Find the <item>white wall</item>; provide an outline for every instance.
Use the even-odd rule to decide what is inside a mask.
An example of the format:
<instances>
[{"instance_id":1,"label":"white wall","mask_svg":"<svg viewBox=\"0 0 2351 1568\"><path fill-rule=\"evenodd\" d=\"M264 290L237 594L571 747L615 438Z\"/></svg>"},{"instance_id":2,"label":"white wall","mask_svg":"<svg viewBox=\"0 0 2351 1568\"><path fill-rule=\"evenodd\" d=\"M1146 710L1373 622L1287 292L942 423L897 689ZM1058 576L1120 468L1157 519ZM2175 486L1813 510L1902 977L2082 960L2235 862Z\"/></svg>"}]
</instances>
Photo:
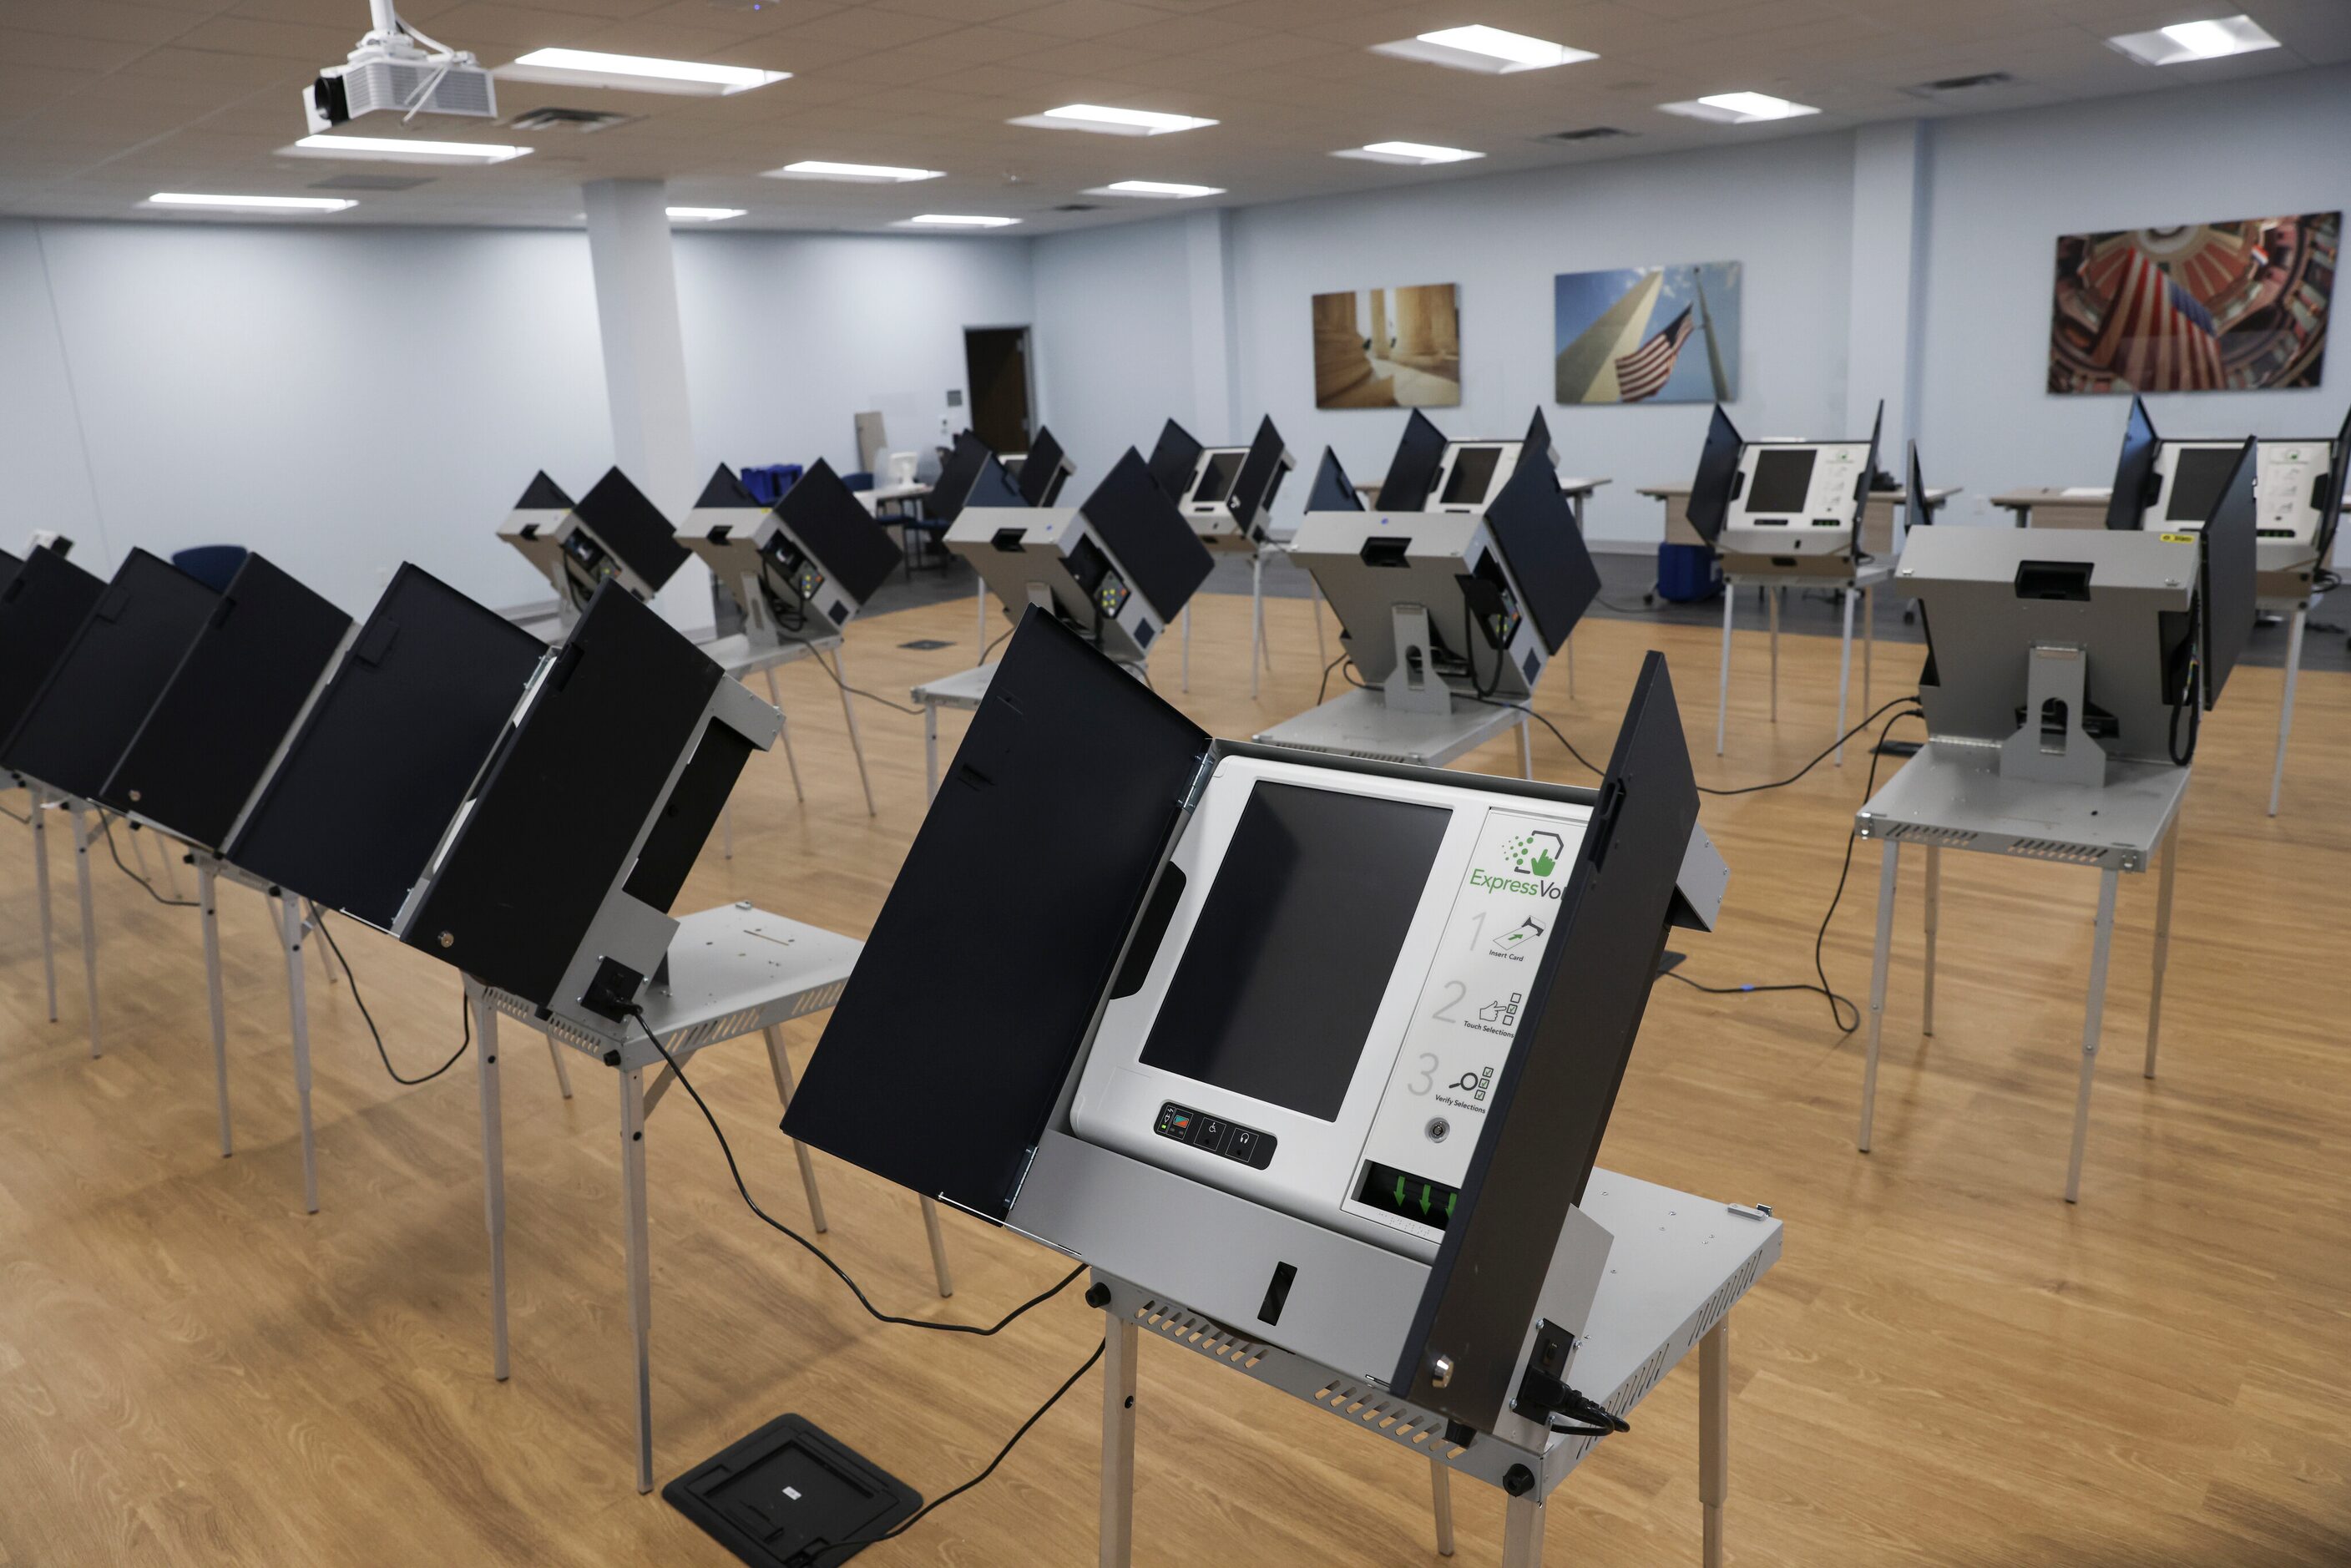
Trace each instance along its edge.
<instances>
[{"instance_id":1,"label":"white wall","mask_svg":"<svg viewBox=\"0 0 2351 1568\"><path fill-rule=\"evenodd\" d=\"M1078 466L1069 492L1071 502L1088 493L1130 444L1148 455L1165 420L1175 418L1205 444L1246 438L1248 434L1202 428L1195 390L1190 267L1184 217L1041 238L1033 244L1036 311L1035 350L1041 413Z\"/></svg>"},{"instance_id":2,"label":"white wall","mask_svg":"<svg viewBox=\"0 0 2351 1568\"><path fill-rule=\"evenodd\" d=\"M963 429L969 409L946 407L946 393L966 388L962 329L1032 322L1029 243L1001 238L841 236L683 231L675 238L678 285L700 468L826 460L843 474L860 467L852 415L858 411L880 409L893 449L928 453L942 442L941 417Z\"/></svg>"},{"instance_id":3,"label":"white wall","mask_svg":"<svg viewBox=\"0 0 2351 1568\"><path fill-rule=\"evenodd\" d=\"M2335 68L2248 82L2010 114L1944 120L1934 127L1920 451L1930 483L1964 485L1952 521L2005 521L1987 507L1990 495L2020 486L2107 484L2127 411L2127 397L2053 396L2044 387L2055 239L2061 234L2351 207L2351 69ZM2173 435L2330 436L2342 420L2351 375L2351 341L2338 333L2322 388L2308 391L2168 394L2147 400L2158 432ZM2335 311L2351 310L2351 284L2337 280Z\"/></svg>"},{"instance_id":4,"label":"white wall","mask_svg":"<svg viewBox=\"0 0 2351 1568\"><path fill-rule=\"evenodd\" d=\"M0 225L0 549L21 553L26 536L36 528L56 529L103 554L104 546L75 409L74 392L55 317L39 231L33 225Z\"/></svg>"}]
</instances>

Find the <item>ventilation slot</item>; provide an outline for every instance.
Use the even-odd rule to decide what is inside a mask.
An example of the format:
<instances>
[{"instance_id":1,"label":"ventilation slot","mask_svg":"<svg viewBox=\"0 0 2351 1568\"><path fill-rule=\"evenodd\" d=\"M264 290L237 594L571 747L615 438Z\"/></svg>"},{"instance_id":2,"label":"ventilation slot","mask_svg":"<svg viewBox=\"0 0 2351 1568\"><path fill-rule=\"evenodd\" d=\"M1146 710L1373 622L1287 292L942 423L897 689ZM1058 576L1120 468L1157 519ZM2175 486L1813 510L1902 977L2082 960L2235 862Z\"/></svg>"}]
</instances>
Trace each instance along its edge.
<instances>
[{"instance_id":1,"label":"ventilation slot","mask_svg":"<svg viewBox=\"0 0 2351 1568\"><path fill-rule=\"evenodd\" d=\"M1565 131L1548 134L1539 139L1545 141L1575 144L1615 139L1630 139L1637 134L1614 126L1593 126Z\"/></svg>"},{"instance_id":2,"label":"ventilation slot","mask_svg":"<svg viewBox=\"0 0 2351 1568\"><path fill-rule=\"evenodd\" d=\"M1936 847L1962 847L1973 841L1978 835L1970 831L1911 823L1894 823L1885 828L1880 834L1883 839L1909 842L1918 842Z\"/></svg>"},{"instance_id":3,"label":"ventilation slot","mask_svg":"<svg viewBox=\"0 0 2351 1568\"><path fill-rule=\"evenodd\" d=\"M534 110L517 116L507 122L510 129L533 131L565 131L590 133L628 122L635 117L617 112L550 106Z\"/></svg>"},{"instance_id":4,"label":"ventilation slot","mask_svg":"<svg viewBox=\"0 0 2351 1568\"><path fill-rule=\"evenodd\" d=\"M2104 859L2105 852L2099 847L2060 841L2027 839L2015 841L2007 847L2007 852L2018 856L2078 864L2096 864Z\"/></svg>"},{"instance_id":5,"label":"ventilation slot","mask_svg":"<svg viewBox=\"0 0 2351 1568\"><path fill-rule=\"evenodd\" d=\"M1135 1311L1137 1319L1172 1341L1212 1357L1252 1368L1264 1357L1264 1347L1238 1335L1213 1321L1184 1310L1166 1307L1155 1301L1147 1301Z\"/></svg>"},{"instance_id":6,"label":"ventilation slot","mask_svg":"<svg viewBox=\"0 0 2351 1568\"><path fill-rule=\"evenodd\" d=\"M1713 1295L1693 1321L1682 1349L1685 1354L1714 1328L1751 1286L1758 1274L1761 1258L1753 1258Z\"/></svg>"},{"instance_id":7,"label":"ventilation slot","mask_svg":"<svg viewBox=\"0 0 2351 1568\"><path fill-rule=\"evenodd\" d=\"M1448 1458L1458 1458L1466 1448L1443 1442L1445 1419L1386 1395L1377 1394L1342 1380L1333 1380L1313 1394L1313 1399L1336 1414L1348 1416L1404 1446Z\"/></svg>"}]
</instances>

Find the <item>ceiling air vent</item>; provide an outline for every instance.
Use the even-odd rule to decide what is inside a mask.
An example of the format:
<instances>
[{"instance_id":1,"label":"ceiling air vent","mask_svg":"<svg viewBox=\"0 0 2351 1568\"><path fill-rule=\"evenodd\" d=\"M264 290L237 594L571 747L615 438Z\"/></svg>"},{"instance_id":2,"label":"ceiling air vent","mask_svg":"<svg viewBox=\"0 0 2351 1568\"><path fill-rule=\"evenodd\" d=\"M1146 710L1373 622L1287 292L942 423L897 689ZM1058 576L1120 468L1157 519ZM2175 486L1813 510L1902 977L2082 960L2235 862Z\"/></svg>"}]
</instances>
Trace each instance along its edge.
<instances>
[{"instance_id":1,"label":"ceiling air vent","mask_svg":"<svg viewBox=\"0 0 2351 1568\"><path fill-rule=\"evenodd\" d=\"M520 131L592 132L627 122L635 117L621 113L550 106L531 110L517 116L507 122L510 128Z\"/></svg>"},{"instance_id":2,"label":"ceiling air vent","mask_svg":"<svg viewBox=\"0 0 2351 1568\"><path fill-rule=\"evenodd\" d=\"M1081 213L1101 210L1100 205L1093 204L1066 204L1054 206L1052 211L1063 213Z\"/></svg>"},{"instance_id":3,"label":"ceiling air vent","mask_svg":"<svg viewBox=\"0 0 2351 1568\"><path fill-rule=\"evenodd\" d=\"M1986 93L2018 85L2016 78L2007 71L1991 71L1948 78L1914 85L1902 89L1912 96L1936 99L1960 99Z\"/></svg>"},{"instance_id":4,"label":"ceiling air vent","mask_svg":"<svg viewBox=\"0 0 2351 1568\"><path fill-rule=\"evenodd\" d=\"M404 176L380 174L350 173L309 183L308 188L316 190L339 191L396 192L413 189L434 182L434 176Z\"/></svg>"},{"instance_id":5,"label":"ceiling air vent","mask_svg":"<svg viewBox=\"0 0 2351 1568\"><path fill-rule=\"evenodd\" d=\"M1542 137L1543 141L1573 144L1632 137L1635 133L1613 126L1595 126L1555 132Z\"/></svg>"}]
</instances>

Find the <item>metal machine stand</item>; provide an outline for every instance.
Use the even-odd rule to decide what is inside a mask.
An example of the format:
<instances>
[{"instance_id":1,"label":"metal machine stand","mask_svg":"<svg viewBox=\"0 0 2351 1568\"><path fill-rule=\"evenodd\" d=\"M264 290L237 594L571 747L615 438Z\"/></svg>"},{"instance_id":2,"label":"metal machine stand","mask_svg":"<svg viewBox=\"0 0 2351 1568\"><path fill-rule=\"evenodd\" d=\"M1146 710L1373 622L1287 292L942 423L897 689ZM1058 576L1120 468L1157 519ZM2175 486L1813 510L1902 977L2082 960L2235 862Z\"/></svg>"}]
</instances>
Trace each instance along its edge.
<instances>
[{"instance_id":1,"label":"metal machine stand","mask_svg":"<svg viewBox=\"0 0 2351 1568\"><path fill-rule=\"evenodd\" d=\"M1622 1416L1694 1349L1699 1353L1700 1404L1699 1489L1703 1511L1703 1563L1717 1568L1722 1563L1729 1448L1728 1312L1780 1257L1783 1226L1767 1211L1727 1205L1596 1169L1582 1207L1614 1237L1607 1270L1572 1368L1574 1385ZM1143 1286L1096 1270L1094 1282L1107 1289L1100 1549L1101 1568L1131 1568L1137 1418L1135 1400L1140 1328L1429 1458L1436 1543L1440 1555L1452 1554L1451 1475L1457 1472L1507 1492L1503 1568L1541 1568L1547 1500L1594 1448L1598 1439L1557 1435L1539 1453L1484 1436L1463 1447L1449 1440L1446 1420L1362 1380L1269 1344L1253 1341Z\"/></svg>"},{"instance_id":2,"label":"metal machine stand","mask_svg":"<svg viewBox=\"0 0 2351 1568\"><path fill-rule=\"evenodd\" d=\"M643 1020L680 1064L706 1047L755 1032L763 1033L778 1100L788 1108L793 1083L778 1026L833 1005L862 946L853 939L778 917L740 903L684 916L669 951L667 983L646 989ZM505 1382L510 1375L505 1259L506 1215L497 1035L499 1014L546 1032L551 1051L569 1047L616 1071L622 1175L622 1211L636 1404L636 1488L643 1494L653 1487L650 1395L650 1271L644 1123L675 1082L675 1074L633 1022L615 1040L594 1037L547 1018L531 1003L467 977L465 984L474 1012L485 1175L485 1211L490 1248L492 1343L495 1377ZM953 1286L937 1207L925 1197L921 1203L938 1293L950 1297ZM821 1233L826 1224L809 1151L795 1145L813 1225Z\"/></svg>"},{"instance_id":3,"label":"metal machine stand","mask_svg":"<svg viewBox=\"0 0 2351 1568\"><path fill-rule=\"evenodd\" d=\"M788 638L771 646L754 643L737 634L703 646L727 675L739 681L757 672L764 674L771 705L783 713L775 669L808 657L831 654L838 679L844 716L870 816L878 814L846 674L844 639L838 634L804 640ZM790 740L787 716L778 732L798 800L806 799ZM732 799L722 813L722 845L725 858L732 859Z\"/></svg>"},{"instance_id":4,"label":"metal machine stand","mask_svg":"<svg viewBox=\"0 0 2351 1568\"><path fill-rule=\"evenodd\" d=\"M1788 587L1836 589L1842 601L1843 622L1836 736L1846 734L1856 601L1860 601L1863 627L1862 706L1869 710L1874 656L1875 589L1893 575L1894 562L1876 559L1856 566L1848 578L1795 574L1726 573L1721 648L1719 671L1716 756L1723 755L1726 736L1730 656L1737 591L1751 585L1763 589L1767 602L1770 632L1771 721L1776 725L1781 602ZM1834 766L1842 767L1843 741L1841 737L1834 751Z\"/></svg>"},{"instance_id":5,"label":"metal machine stand","mask_svg":"<svg viewBox=\"0 0 2351 1568\"><path fill-rule=\"evenodd\" d=\"M2267 814L2273 818L2278 813L2288 744L2292 727L2295 695L2310 608L2324 597L2322 592L2307 592L2290 598L2263 597L2257 601L2259 610L2291 615L2289 641L2284 664L2284 684L2279 719L2278 736Z\"/></svg>"},{"instance_id":6,"label":"metal machine stand","mask_svg":"<svg viewBox=\"0 0 2351 1568\"><path fill-rule=\"evenodd\" d=\"M46 803L38 787L26 783L27 812L33 843L37 890L42 943L42 953L48 1022L57 1022L58 1018L54 949L54 936L49 885L49 872L45 818Z\"/></svg>"},{"instance_id":7,"label":"metal machine stand","mask_svg":"<svg viewBox=\"0 0 2351 1568\"><path fill-rule=\"evenodd\" d=\"M1443 767L1515 727L1520 741L1522 777L1532 779L1531 717L1521 707L1461 702L1444 714L1403 712L1387 704L1377 691L1352 688L1319 706L1255 735L1257 742L1416 766Z\"/></svg>"},{"instance_id":8,"label":"metal machine stand","mask_svg":"<svg viewBox=\"0 0 2351 1568\"><path fill-rule=\"evenodd\" d=\"M1269 552L1287 553L1269 540L1250 554L1252 586L1251 697L1254 701L1259 693L1259 670L1271 671L1270 645L1265 628L1265 613L1262 578L1265 558ZM1310 599L1317 643L1318 666L1328 662L1322 617L1322 595L1310 575ZM1179 690L1189 693L1190 610L1188 603L1182 613L1182 659Z\"/></svg>"},{"instance_id":9,"label":"metal machine stand","mask_svg":"<svg viewBox=\"0 0 2351 1568\"><path fill-rule=\"evenodd\" d=\"M2003 777L1980 748L1949 748L1931 742L1863 808L1857 818L1857 835L1884 841L1857 1147L1870 1151L1900 846L1907 841L1923 844L1927 855L1924 1034L1933 1034L1933 984L1942 849L1965 850L2080 865L2101 873L2065 1198L2077 1202L2120 873L2144 872L2161 854L2145 1076L2154 1078L2174 883L2178 812L2192 769L2157 763L2112 759L2103 787Z\"/></svg>"},{"instance_id":10,"label":"metal machine stand","mask_svg":"<svg viewBox=\"0 0 2351 1568\"><path fill-rule=\"evenodd\" d=\"M67 811L73 834L91 1059L102 1055L98 989L96 937L89 863L90 832L89 816L100 809L71 797L50 795L40 785L26 783L35 850L37 895L40 907L44 967L49 1021L57 1021L53 925L49 892L48 860L44 812L54 810Z\"/></svg>"}]
</instances>

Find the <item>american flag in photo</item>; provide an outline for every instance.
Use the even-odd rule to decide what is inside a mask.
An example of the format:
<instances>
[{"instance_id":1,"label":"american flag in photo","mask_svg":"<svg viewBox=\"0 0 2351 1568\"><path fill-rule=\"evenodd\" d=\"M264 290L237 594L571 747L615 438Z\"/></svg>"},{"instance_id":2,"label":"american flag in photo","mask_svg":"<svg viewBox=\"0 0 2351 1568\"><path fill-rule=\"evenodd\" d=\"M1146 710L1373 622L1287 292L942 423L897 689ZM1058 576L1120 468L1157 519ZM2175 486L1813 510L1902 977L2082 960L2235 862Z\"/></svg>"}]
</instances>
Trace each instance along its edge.
<instances>
[{"instance_id":1,"label":"american flag in photo","mask_svg":"<svg viewBox=\"0 0 2351 1568\"><path fill-rule=\"evenodd\" d=\"M2143 252L2133 247L2120 253L2108 287L2110 303L2091 358L2130 387L2150 391L2215 391L2224 384L2224 370L2214 319L2209 308Z\"/></svg>"},{"instance_id":2,"label":"american flag in photo","mask_svg":"<svg viewBox=\"0 0 2351 1568\"><path fill-rule=\"evenodd\" d=\"M1618 377L1620 401L1626 402L1646 400L1659 393L1669 381L1679 352L1693 330L1692 308L1686 307L1669 324L1630 353L1616 358L1615 366Z\"/></svg>"}]
</instances>

